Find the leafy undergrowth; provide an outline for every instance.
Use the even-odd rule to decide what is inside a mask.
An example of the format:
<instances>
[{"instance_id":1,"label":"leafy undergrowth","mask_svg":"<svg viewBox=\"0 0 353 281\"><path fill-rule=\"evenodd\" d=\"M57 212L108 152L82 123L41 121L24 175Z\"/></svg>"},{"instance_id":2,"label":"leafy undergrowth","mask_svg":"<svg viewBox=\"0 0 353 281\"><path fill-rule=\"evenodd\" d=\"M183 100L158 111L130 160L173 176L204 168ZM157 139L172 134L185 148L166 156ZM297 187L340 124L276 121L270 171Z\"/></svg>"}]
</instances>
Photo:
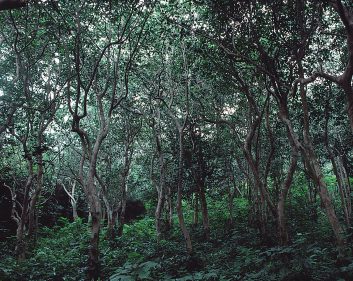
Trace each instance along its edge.
<instances>
[{"instance_id":1,"label":"leafy undergrowth","mask_svg":"<svg viewBox=\"0 0 353 281\"><path fill-rule=\"evenodd\" d=\"M142 254L141 260L133 262L128 260L125 264L116 270L109 280L113 281L124 280L175 280L179 281L194 280L252 280L256 281L267 280L281 280L285 281L306 280L325 280L329 281L336 280L353 280L353 260L347 260L345 264L340 266L336 264L336 252L331 244L307 243L306 235L302 234L298 235L293 243L287 247L269 247L261 246L253 230L249 229L246 231L240 231L232 230L222 236L214 237L209 241L196 240L194 244L195 254L191 257L186 257L181 241L162 241L155 250L159 253L159 257Z\"/></svg>"},{"instance_id":2,"label":"leafy undergrowth","mask_svg":"<svg viewBox=\"0 0 353 281\"><path fill-rule=\"evenodd\" d=\"M116 281L121 280L176 280L180 281L193 280L252 280L260 281L281 280L285 281L306 280L328 281L341 280L353 280L353 260L348 259L338 265L336 261L337 254L330 239L320 239L320 235L326 237L321 231L295 234L290 246L282 247L264 245L255 229L249 227L244 216L240 211L233 227L227 225L226 215L211 213L220 206L210 205L211 214L221 219L211 221L213 231L209 241L205 241L201 227L188 225L191 231L194 249L194 256L186 256L184 243L177 225L157 244L153 218L147 217L130 225L125 226L123 237L110 241L105 238L105 229L102 230L100 247L101 251L102 275L102 280ZM55 281L64 280L85 280L87 253L87 246L89 238L89 226L80 220L70 223L62 219L60 224L52 229L45 228L41 230L36 246L30 249L29 257L25 262L17 263L9 251L14 247L9 241L1 246L3 250L0 256L0 281L17 280ZM314 238L313 233L318 236Z\"/></svg>"}]
</instances>

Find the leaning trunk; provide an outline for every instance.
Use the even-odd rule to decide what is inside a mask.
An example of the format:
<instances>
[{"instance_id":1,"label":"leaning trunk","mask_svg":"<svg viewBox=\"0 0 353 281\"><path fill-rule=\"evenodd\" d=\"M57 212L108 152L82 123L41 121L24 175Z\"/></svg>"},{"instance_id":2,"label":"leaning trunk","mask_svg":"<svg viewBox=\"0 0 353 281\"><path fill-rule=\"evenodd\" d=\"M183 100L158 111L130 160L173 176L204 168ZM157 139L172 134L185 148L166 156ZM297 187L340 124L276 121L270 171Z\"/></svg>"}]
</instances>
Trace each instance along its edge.
<instances>
[{"instance_id":1,"label":"leaning trunk","mask_svg":"<svg viewBox=\"0 0 353 281\"><path fill-rule=\"evenodd\" d=\"M328 192L326 183L325 182L317 161L315 161L314 160L312 169L313 169L314 176L318 184L319 188L319 195L322 203L325 209L328 219L330 223L335 236L337 246L339 251L343 249L345 242L343 235L343 231L340 224L333 206L332 201L330 197Z\"/></svg>"},{"instance_id":2,"label":"leaning trunk","mask_svg":"<svg viewBox=\"0 0 353 281\"><path fill-rule=\"evenodd\" d=\"M300 83L300 93L303 112L303 132L304 146L301 146L301 149L310 174L314 182L318 185L319 189L319 195L322 203L335 236L336 244L337 244L339 253L341 254L345 241L342 229L335 211L330 197L327 188L327 186L323 178L323 175L311 141L310 135L309 116L309 112L306 94L306 90L304 85ZM304 77L304 72L302 62L298 59L299 75L302 80Z\"/></svg>"},{"instance_id":3,"label":"leaning trunk","mask_svg":"<svg viewBox=\"0 0 353 281\"><path fill-rule=\"evenodd\" d=\"M348 228L350 227L352 214L351 215L352 209L351 188L349 183L349 179L346 170L344 166L343 161L341 156L337 156L339 157L336 157L337 166L336 164L337 173L336 177L338 178L340 197L341 195L341 201L345 216L346 223Z\"/></svg>"}]
</instances>

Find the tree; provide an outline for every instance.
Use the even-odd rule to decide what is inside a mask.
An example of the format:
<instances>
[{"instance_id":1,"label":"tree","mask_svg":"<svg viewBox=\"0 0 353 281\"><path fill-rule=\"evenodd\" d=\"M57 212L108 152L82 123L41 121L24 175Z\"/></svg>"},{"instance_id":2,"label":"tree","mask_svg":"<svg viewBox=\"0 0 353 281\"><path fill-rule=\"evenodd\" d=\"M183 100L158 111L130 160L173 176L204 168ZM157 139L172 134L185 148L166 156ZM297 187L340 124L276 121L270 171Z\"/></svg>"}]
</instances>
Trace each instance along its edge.
<instances>
[{"instance_id":1,"label":"tree","mask_svg":"<svg viewBox=\"0 0 353 281\"><path fill-rule=\"evenodd\" d=\"M72 119L72 130L80 137L82 154L79 170L79 181L85 192L92 220L91 236L89 252L88 280L95 280L99 279L99 250L98 246L102 208L97 187L95 183L98 155L104 140L108 134L113 113L123 100L127 98L129 93L129 78L131 67L140 46L140 41L143 35L144 27L150 13L149 6L132 2L122 6L111 14L117 13L119 20L110 22L108 34L94 33L85 27L95 20L105 20L105 7L101 7L99 14L92 13L90 5L83 3L80 9L86 9L86 11L75 14L75 34L73 46L74 61L75 65L72 71L75 77L68 87L68 106ZM84 119L90 116L98 119L99 129L92 133L84 129ZM94 46L94 40L99 41L101 35L107 35L107 39L98 46ZM94 60L87 63L84 58L88 52ZM97 107L97 112L92 107L95 103ZM117 30L113 29L117 23ZM90 48L92 43L95 49Z\"/></svg>"}]
</instances>

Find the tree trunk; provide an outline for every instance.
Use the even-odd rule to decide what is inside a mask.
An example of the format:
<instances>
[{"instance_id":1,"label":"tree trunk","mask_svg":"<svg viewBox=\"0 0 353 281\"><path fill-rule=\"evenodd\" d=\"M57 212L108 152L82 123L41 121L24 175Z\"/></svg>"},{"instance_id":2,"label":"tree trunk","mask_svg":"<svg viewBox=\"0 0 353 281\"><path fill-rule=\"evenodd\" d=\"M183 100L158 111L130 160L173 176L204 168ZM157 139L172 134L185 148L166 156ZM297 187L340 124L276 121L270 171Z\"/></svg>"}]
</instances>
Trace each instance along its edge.
<instances>
[{"instance_id":1,"label":"tree trunk","mask_svg":"<svg viewBox=\"0 0 353 281\"><path fill-rule=\"evenodd\" d=\"M76 181L74 181L71 188L71 192L69 192L66 188L64 184L62 184L62 187L68 196L69 196L72 209L72 217L74 222L78 217L77 208L77 200L75 199L75 195Z\"/></svg>"},{"instance_id":2,"label":"tree trunk","mask_svg":"<svg viewBox=\"0 0 353 281\"><path fill-rule=\"evenodd\" d=\"M349 83L346 85L341 85L346 95L347 103L347 111L350 124L351 130L353 133L353 90L350 84Z\"/></svg>"},{"instance_id":3,"label":"tree trunk","mask_svg":"<svg viewBox=\"0 0 353 281\"><path fill-rule=\"evenodd\" d=\"M232 192L230 187L229 185L228 196L228 201L229 217L229 223L232 227L234 222L233 219L233 211L234 207L233 206L234 202L235 192Z\"/></svg>"},{"instance_id":4,"label":"tree trunk","mask_svg":"<svg viewBox=\"0 0 353 281\"><path fill-rule=\"evenodd\" d=\"M101 222L102 208L100 200L95 183L96 165L98 153L98 145L96 145L90 163L90 168L88 174L87 182L84 187L86 195L88 202L89 210L91 218L91 234L89 246L88 251L88 280L90 281L94 280L95 281L99 279L100 277L99 245L100 225Z\"/></svg>"},{"instance_id":5,"label":"tree trunk","mask_svg":"<svg viewBox=\"0 0 353 281\"><path fill-rule=\"evenodd\" d=\"M182 208L182 199L183 177L183 165L184 157L183 136L183 129L185 128L183 128L179 130L179 164L178 171L177 192L177 201L176 208L179 224L184 237L188 254L192 254L193 248L192 250L192 245L191 238L189 232L186 227Z\"/></svg>"},{"instance_id":6,"label":"tree trunk","mask_svg":"<svg viewBox=\"0 0 353 281\"><path fill-rule=\"evenodd\" d=\"M90 281L94 280L95 281L100 278L100 274L99 247L100 224L101 222L102 208L99 196L98 190L95 184L96 172L96 167L98 156L99 150L103 140L108 132L100 131L98 135L93 149L91 155L89 165L89 170L87 176L86 184L83 185L86 197L88 201L89 210L91 217L91 235L89 247L88 252L88 280ZM85 154L83 154L81 159L80 172L81 181L83 184L83 164L82 164L85 159Z\"/></svg>"},{"instance_id":7,"label":"tree trunk","mask_svg":"<svg viewBox=\"0 0 353 281\"><path fill-rule=\"evenodd\" d=\"M168 186L167 202L168 210L168 228L169 230L172 229L173 225L173 212L172 195L172 191L170 186Z\"/></svg>"},{"instance_id":8,"label":"tree trunk","mask_svg":"<svg viewBox=\"0 0 353 281\"><path fill-rule=\"evenodd\" d=\"M193 220L193 224L194 226L198 225L199 217L199 197L197 192L195 192L194 195L194 209Z\"/></svg>"},{"instance_id":9,"label":"tree trunk","mask_svg":"<svg viewBox=\"0 0 353 281\"><path fill-rule=\"evenodd\" d=\"M312 162L312 169L317 183L319 187L319 195L322 203L324 207L335 236L337 246L339 251L341 251L345 243L345 240L343 236L343 231L341 227L335 211L330 197L328 192L327 187L322 175L321 170L318 163L316 159L313 159L311 155L308 160Z\"/></svg>"},{"instance_id":10,"label":"tree trunk","mask_svg":"<svg viewBox=\"0 0 353 281\"><path fill-rule=\"evenodd\" d=\"M115 235L114 231L115 227L116 217L115 218L114 213L116 213L112 207L110 205L105 195L103 195L103 201L105 205L107 220L107 227L106 238L113 240Z\"/></svg>"},{"instance_id":11,"label":"tree trunk","mask_svg":"<svg viewBox=\"0 0 353 281\"><path fill-rule=\"evenodd\" d=\"M125 222L126 206L126 191L125 186L123 190L122 189L121 206L121 210L119 215L118 224L117 236L120 237L123 235L123 230Z\"/></svg>"},{"instance_id":12,"label":"tree trunk","mask_svg":"<svg viewBox=\"0 0 353 281\"><path fill-rule=\"evenodd\" d=\"M273 217L276 217L276 209L269 194L267 186L265 185L265 181L262 180L261 175L259 170L259 166L253 157L252 152L252 142L257 131L261 123L262 116L258 116L250 125L243 147L243 153L251 171L253 176L254 191L254 195L259 197L258 204L262 204L257 207L259 207L260 215L259 213L260 224L265 227L261 227L261 232L265 231L266 220L267 214L267 209L269 209Z\"/></svg>"},{"instance_id":13,"label":"tree trunk","mask_svg":"<svg viewBox=\"0 0 353 281\"><path fill-rule=\"evenodd\" d=\"M132 140L128 139L126 143L125 151L124 156L124 165L123 170L121 176L121 212L119 216L118 228L117 233L118 236L121 237L123 233L123 230L125 222L126 205L127 195L127 181L129 173L131 161L132 153L130 145L131 145L132 141Z\"/></svg>"},{"instance_id":14,"label":"tree trunk","mask_svg":"<svg viewBox=\"0 0 353 281\"><path fill-rule=\"evenodd\" d=\"M210 230L209 221L207 204L206 197L204 189L204 185L203 185L199 187L199 190L200 202L202 213L202 219L204 231L204 235L206 240L209 240L210 236Z\"/></svg>"},{"instance_id":15,"label":"tree trunk","mask_svg":"<svg viewBox=\"0 0 353 281\"><path fill-rule=\"evenodd\" d=\"M304 145L301 147L303 155L312 178L319 188L319 195L334 233L339 252L341 255L341 251L345 243L345 240L343 236L343 232L338 219L328 192L318 160L315 154L314 150L310 136L309 117L309 112L305 87L301 82L300 87L300 93L302 105L303 113L303 126L304 128L303 133ZM304 72L302 62L298 59L297 61L299 69L299 75L301 79L304 79Z\"/></svg>"},{"instance_id":16,"label":"tree trunk","mask_svg":"<svg viewBox=\"0 0 353 281\"><path fill-rule=\"evenodd\" d=\"M162 229L162 218L163 220L162 214L164 206L165 200L165 164L164 155L161 150L161 149L160 145L158 150L159 156L159 175L160 173L159 187L157 187L158 199L157 205L155 213L155 224L157 236L157 240L159 241L162 235L163 230Z\"/></svg>"},{"instance_id":17,"label":"tree trunk","mask_svg":"<svg viewBox=\"0 0 353 281\"><path fill-rule=\"evenodd\" d=\"M325 128L324 141L328 155L331 161L333 169L334 174L335 174L338 186L338 190L340 195L341 200L342 208L344 212L346 224L348 229L350 227L351 215L351 198L349 181L341 156L335 157L334 153L330 147L329 141L328 130L329 113L330 109L329 101L327 99L325 109Z\"/></svg>"},{"instance_id":18,"label":"tree trunk","mask_svg":"<svg viewBox=\"0 0 353 281\"><path fill-rule=\"evenodd\" d=\"M74 221L76 221L78 218L77 208L77 204L76 202L71 200L72 210L72 216Z\"/></svg>"},{"instance_id":19,"label":"tree trunk","mask_svg":"<svg viewBox=\"0 0 353 281\"><path fill-rule=\"evenodd\" d=\"M278 227L279 243L283 246L288 244L289 240L288 230L287 228L285 216L285 202L290 188L292 183L294 174L297 166L298 155L298 151L294 145L292 141L291 140L292 146L292 152L290 165L285 179L282 185L281 191L277 207L278 217Z\"/></svg>"},{"instance_id":20,"label":"tree trunk","mask_svg":"<svg viewBox=\"0 0 353 281\"><path fill-rule=\"evenodd\" d=\"M163 230L162 229L162 219L163 221L162 213L164 205L165 199L164 191L163 190L159 190L161 191L158 194L158 200L156 209L155 214L155 224L157 236L157 240L159 241L162 235Z\"/></svg>"},{"instance_id":21,"label":"tree trunk","mask_svg":"<svg viewBox=\"0 0 353 281\"><path fill-rule=\"evenodd\" d=\"M193 154L195 159L194 161L190 160L191 169L193 176L197 188L198 198L195 200L199 199L201 208L202 215L202 219L204 234L205 239L208 240L210 235L210 230L208 212L206 197L205 190L205 183L207 175L207 168L205 160L203 154L203 150L201 136L201 129L196 127L194 123L189 126L190 134L193 144Z\"/></svg>"},{"instance_id":22,"label":"tree trunk","mask_svg":"<svg viewBox=\"0 0 353 281\"><path fill-rule=\"evenodd\" d=\"M100 276L100 272L99 251L99 240L100 228L101 212L97 210L92 212L91 213L92 220L91 229L91 235L89 248L88 255L88 277L89 281L95 280L93 281L99 280Z\"/></svg>"},{"instance_id":23,"label":"tree trunk","mask_svg":"<svg viewBox=\"0 0 353 281\"><path fill-rule=\"evenodd\" d=\"M343 163L342 157L337 155L335 163L336 161L336 167L337 173L336 178L337 176L339 190L341 199L342 207L344 211L347 228L349 228L351 224L352 212L352 207L351 190L347 173Z\"/></svg>"},{"instance_id":24,"label":"tree trunk","mask_svg":"<svg viewBox=\"0 0 353 281\"><path fill-rule=\"evenodd\" d=\"M29 198L30 187L32 186L33 178L33 174L34 173L30 172L30 176L28 178L25 186L25 190L24 197L22 205L22 210L21 214L17 228L16 235L16 242L15 253L18 260L24 260L26 255L26 248L25 233L25 229L28 218L28 216ZM32 170L32 163L29 164L30 168L29 168L31 172Z\"/></svg>"},{"instance_id":25,"label":"tree trunk","mask_svg":"<svg viewBox=\"0 0 353 281\"><path fill-rule=\"evenodd\" d=\"M37 227L36 211L37 207L36 209L37 202L43 187L43 158L42 154L39 154L37 158L38 171L37 174L37 182L34 193L33 194L30 201L29 208L29 221L28 236L31 238L36 238Z\"/></svg>"}]
</instances>

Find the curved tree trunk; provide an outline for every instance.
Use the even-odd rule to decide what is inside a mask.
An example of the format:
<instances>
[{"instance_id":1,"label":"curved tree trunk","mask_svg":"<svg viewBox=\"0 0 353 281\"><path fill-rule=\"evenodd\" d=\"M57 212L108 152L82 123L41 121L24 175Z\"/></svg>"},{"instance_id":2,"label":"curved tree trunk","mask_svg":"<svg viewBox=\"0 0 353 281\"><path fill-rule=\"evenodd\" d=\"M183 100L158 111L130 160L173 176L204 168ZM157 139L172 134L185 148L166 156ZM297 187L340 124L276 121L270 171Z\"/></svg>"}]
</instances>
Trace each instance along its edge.
<instances>
[{"instance_id":1,"label":"curved tree trunk","mask_svg":"<svg viewBox=\"0 0 353 281\"><path fill-rule=\"evenodd\" d=\"M25 186L24 198L22 204L22 210L21 215L19 219L16 234L16 241L15 254L18 260L24 260L26 255L26 249L27 245L26 244L25 237L26 225L28 218L29 199L29 194L32 183L34 178L33 173L30 173ZM32 170L33 168L31 162L30 165L30 171L34 171Z\"/></svg>"},{"instance_id":2,"label":"curved tree trunk","mask_svg":"<svg viewBox=\"0 0 353 281\"><path fill-rule=\"evenodd\" d=\"M298 150L300 150L304 160L309 175L313 181L319 188L319 194L322 204L323 205L328 219L332 228L340 255L341 255L345 242L342 229L335 211L324 180L323 175L310 138L309 119L308 108L305 89L303 82L300 85L300 91L304 121L304 128L303 133L304 139L303 143L300 142L297 134L294 130L291 122L288 116L288 111L286 101L286 99L280 101L280 115L281 119L286 125L292 140ZM303 80L303 70L300 59L298 62L300 76Z\"/></svg>"},{"instance_id":3,"label":"curved tree trunk","mask_svg":"<svg viewBox=\"0 0 353 281\"><path fill-rule=\"evenodd\" d=\"M289 241L288 229L287 228L285 216L285 202L290 188L292 183L294 174L297 166L298 155L298 151L295 146L292 146L292 152L290 165L285 179L282 185L281 192L279 198L278 205L277 203L278 223L278 231L280 243L280 245L287 245Z\"/></svg>"},{"instance_id":4,"label":"curved tree trunk","mask_svg":"<svg viewBox=\"0 0 353 281\"><path fill-rule=\"evenodd\" d=\"M341 252L345 243L345 240L343 235L343 231L341 227L330 197L323 176L318 160L314 151L313 145L310 136L309 116L309 112L307 100L305 87L302 82L300 85L300 93L303 112L304 129L303 132L304 145L301 148L303 155L312 178L314 182L318 185L319 189L319 195L334 233L339 252ZM299 77L304 80L304 72L301 60L297 59L299 70Z\"/></svg>"}]
</instances>

